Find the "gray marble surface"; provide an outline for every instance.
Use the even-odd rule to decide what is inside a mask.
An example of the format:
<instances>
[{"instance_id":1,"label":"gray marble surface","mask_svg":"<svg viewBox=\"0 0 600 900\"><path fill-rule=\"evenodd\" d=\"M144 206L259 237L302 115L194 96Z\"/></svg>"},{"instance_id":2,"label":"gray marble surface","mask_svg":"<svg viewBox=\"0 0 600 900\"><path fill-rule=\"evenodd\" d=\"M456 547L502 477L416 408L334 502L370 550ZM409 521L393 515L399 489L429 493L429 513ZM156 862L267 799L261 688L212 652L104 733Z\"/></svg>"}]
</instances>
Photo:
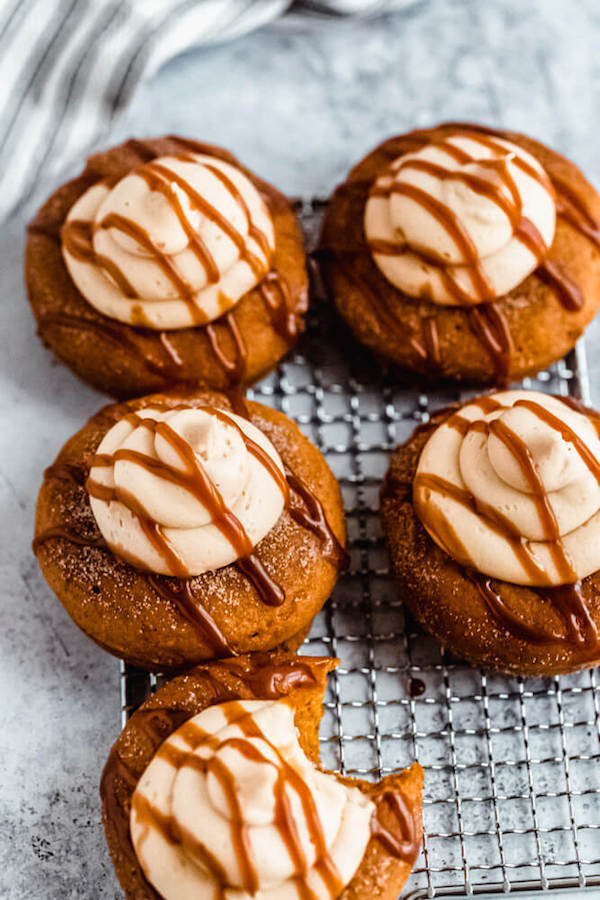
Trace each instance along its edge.
<instances>
[{"instance_id":1,"label":"gray marble surface","mask_svg":"<svg viewBox=\"0 0 600 900\"><path fill-rule=\"evenodd\" d=\"M469 119L521 129L543 139L576 160L596 185L600 185L600 162L596 116L600 105L600 7L592 0L565 3L560 0L461 2L428 0L406 12L369 21L284 22L235 43L180 57L159 72L152 82L141 88L130 110L112 129L105 144L127 137L174 131L227 145L249 165L289 193L327 193L354 161L382 138L394 132L443 119ZM3 595L0 611L1 776L0 817L0 898L54 900L120 897L102 835L97 787L101 767L119 728L118 665L77 631L42 579L30 550L34 505L41 474L66 438L105 400L53 360L36 339L22 284L23 218L4 229L0 238L2 303L0 307L0 398L3 426L0 432L2 535L0 565ZM593 383L600 384L599 332L592 325L589 344Z\"/></svg>"}]
</instances>

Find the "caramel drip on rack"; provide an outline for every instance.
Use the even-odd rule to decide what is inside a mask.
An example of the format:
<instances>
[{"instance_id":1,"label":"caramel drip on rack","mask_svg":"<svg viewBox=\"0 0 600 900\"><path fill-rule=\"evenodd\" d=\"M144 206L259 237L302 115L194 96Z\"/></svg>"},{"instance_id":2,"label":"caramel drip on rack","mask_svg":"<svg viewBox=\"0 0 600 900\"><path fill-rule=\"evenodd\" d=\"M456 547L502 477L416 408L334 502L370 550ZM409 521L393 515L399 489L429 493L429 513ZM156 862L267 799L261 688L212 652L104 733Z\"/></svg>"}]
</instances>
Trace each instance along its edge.
<instances>
[{"instance_id":1,"label":"caramel drip on rack","mask_svg":"<svg viewBox=\"0 0 600 900\"><path fill-rule=\"evenodd\" d=\"M274 788L275 824L296 871L294 878L300 900L314 900L315 895L306 882L308 866L288 795L290 791L296 795L301 805L309 838L316 851L315 869L321 877L332 900L340 895L345 886L327 848L325 836L316 805L310 789L292 765L284 758L279 750L265 735L240 702L232 701L222 708L228 723L237 725L243 735L221 741L214 735L204 732L191 721L178 732L189 747L188 751L175 749L164 744L158 749L155 758L161 758L177 769L190 766L203 774L211 774L218 780L228 807L231 842L242 878L242 888L254 895L259 888L258 873L249 841L248 828L244 820L238 799L234 773L220 759L213 757L206 759L193 753L204 746L216 750L228 746L253 762L273 766L272 762L250 740L257 739L265 743L277 758L278 766ZM132 808L142 829L141 846L152 828L156 829L166 841L173 845L183 844L190 853L204 864L216 883L219 898L224 898L229 885L223 867L198 838L188 832L184 834L174 817L166 815L141 794L135 793L132 799Z\"/></svg>"},{"instance_id":2,"label":"caramel drip on rack","mask_svg":"<svg viewBox=\"0 0 600 900\"><path fill-rule=\"evenodd\" d=\"M372 838L380 842L387 852L398 859L412 864L419 849L418 836L414 813L400 791L396 789L387 791L378 798L377 808L373 815L371 822L371 832ZM379 816L380 810L383 805L387 806L392 814L395 821L393 828L384 826Z\"/></svg>"}]
</instances>

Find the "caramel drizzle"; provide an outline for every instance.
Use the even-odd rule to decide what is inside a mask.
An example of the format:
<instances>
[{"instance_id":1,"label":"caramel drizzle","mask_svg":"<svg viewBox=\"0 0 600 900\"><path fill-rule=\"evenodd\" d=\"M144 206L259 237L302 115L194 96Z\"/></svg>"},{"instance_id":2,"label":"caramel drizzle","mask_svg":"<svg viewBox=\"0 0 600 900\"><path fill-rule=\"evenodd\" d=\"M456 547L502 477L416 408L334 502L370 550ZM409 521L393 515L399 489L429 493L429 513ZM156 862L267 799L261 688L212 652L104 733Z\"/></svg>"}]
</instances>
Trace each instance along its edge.
<instances>
[{"instance_id":1,"label":"caramel drizzle","mask_svg":"<svg viewBox=\"0 0 600 900\"><path fill-rule=\"evenodd\" d=\"M60 538L79 546L87 546L103 548L107 546L103 536L92 535L84 536L62 525L48 527L35 536L32 542L32 552L37 555L39 548L49 540L56 538Z\"/></svg>"},{"instance_id":2,"label":"caramel drizzle","mask_svg":"<svg viewBox=\"0 0 600 900\"><path fill-rule=\"evenodd\" d=\"M498 379L502 383L508 379L512 354L514 346L507 318L498 303L491 302L477 306L472 306L466 310L469 326L491 358L495 367Z\"/></svg>"},{"instance_id":3,"label":"caramel drizzle","mask_svg":"<svg viewBox=\"0 0 600 900\"><path fill-rule=\"evenodd\" d=\"M258 287L268 312L274 329L289 345L297 338L299 332L299 324L296 314L292 307L290 292L286 282L282 280L278 272L272 271L266 275Z\"/></svg>"},{"instance_id":4,"label":"caramel drizzle","mask_svg":"<svg viewBox=\"0 0 600 900\"><path fill-rule=\"evenodd\" d=\"M525 408L536 416L547 425L557 431L566 442L571 443L586 466L600 486L600 463L582 440L568 425L537 402L525 399L519 399L515 405ZM567 398L560 398L564 403ZM577 411L582 412L581 408ZM565 405L570 406L567 402Z\"/></svg>"},{"instance_id":5,"label":"caramel drizzle","mask_svg":"<svg viewBox=\"0 0 600 900\"><path fill-rule=\"evenodd\" d=\"M203 605L196 600L190 579L181 580L174 582L163 577L148 573L147 580L158 594L176 607L182 615L207 641L217 656L230 657L237 656L236 652L231 646L214 620Z\"/></svg>"},{"instance_id":6,"label":"caramel drizzle","mask_svg":"<svg viewBox=\"0 0 600 900\"><path fill-rule=\"evenodd\" d=\"M371 822L371 834L373 839L379 841L388 853L400 860L412 864L419 849L418 833L414 813L400 791L400 789L386 791L378 800L378 809L374 812ZM394 819L393 829L384 825L378 815L382 805L386 805L392 814Z\"/></svg>"},{"instance_id":7,"label":"caramel drizzle","mask_svg":"<svg viewBox=\"0 0 600 900\"><path fill-rule=\"evenodd\" d=\"M213 353L226 375L230 385L241 383L245 374L247 362L247 346L235 319L233 312L229 311L220 319L215 322L206 325L205 331ZM234 350L233 358L229 358L221 346L217 330L217 322L222 323L227 327Z\"/></svg>"},{"instance_id":8,"label":"caramel drizzle","mask_svg":"<svg viewBox=\"0 0 600 900\"><path fill-rule=\"evenodd\" d=\"M568 222L577 230L585 236L600 250L600 225L589 212L581 198L560 178L553 176L553 184L557 194L557 213Z\"/></svg>"},{"instance_id":9,"label":"caramel drizzle","mask_svg":"<svg viewBox=\"0 0 600 900\"><path fill-rule=\"evenodd\" d=\"M487 608L499 624L519 639L538 644L570 644L587 651L596 651L600 640L600 636L596 625L592 618L584 597L581 582L535 591L539 596L548 600L564 625L564 630L560 631L553 628L527 624L512 610L502 597L499 588L494 587L492 579L468 569L466 574L477 588Z\"/></svg>"},{"instance_id":10,"label":"caramel drizzle","mask_svg":"<svg viewBox=\"0 0 600 900\"><path fill-rule=\"evenodd\" d=\"M128 337L123 325L111 322L105 317L100 321L66 313L48 313L40 317L39 328L42 339L49 328L56 327L78 330L88 330L124 350L133 357L137 359L150 374L169 379L178 378L183 364L177 352L164 332L159 332L159 339L165 352L164 360L155 360L148 356L136 342Z\"/></svg>"},{"instance_id":11,"label":"caramel drizzle","mask_svg":"<svg viewBox=\"0 0 600 900\"><path fill-rule=\"evenodd\" d=\"M289 490L287 495L288 501L288 511L292 518L302 527L313 532L322 544L322 555L337 568L344 568L348 563L348 555L337 538L327 519L322 503L301 478L292 471L290 467L286 465L286 480ZM251 421L250 414L244 398L239 392L232 392L229 396L232 407L236 414Z\"/></svg>"},{"instance_id":12,"label":"caramel drizzle","mask_svg":"<svg viewBox=\"0 0 600 900\"><path fill-rule=\"evenodd\" d=\"M599 643L598 630L591 616L571 561L562 543L555 514L535 463L527 446L507 425L498 419L488 423L482 419L470 420L457 413L445 423L464 436L474 430L493 434L502 441L516 461L530 489L544 533L544 542L551 553L558 575L568 583L558 587L548 584L548 575L536 562L529 542L515 531L513 523L492 507L478 499L468 490L431 473L417 473L414 480L415 506L420 507L419 490L430 491L446 496L485 520L487 526L510 544L512 550L530 578L547 583L543 590L534 592L547 597L560 616L566 628L565 635L527 625L509 608L499 593L492 585L492 579L475 571L467 549L446 517L439 515L432 521L431 511L421 517L427 530L443 550L463 566L495 618L520 638L537 642L562 642L580 644L592 649ZM596 480L600 485L600 463L574 431L559 418L535 401L524 399L514 403L527 409L560 434L563 439L571 444ZM486 415L502 406L493 397L481 397L476 403Z\"/></svg>"},{"instance_id":13,"label":"caramel drizzle","mask_svg":"<svg viewBox=\"0 0 600 900\"><path fill-rule=\"evenodd\" d=\"M322 556L338 568L345 568L348 564L348 555L336 537L328 522L321 502L301 479L287 466L286 473L286 479L291 490L288 510L291 517L302 527L313 532L321 540L322 550Z\"/></svg>"},{"instance_id":14,"label":"caramel drizzle","mask_svg":"<svg viewBox=\"0 0 600 900\"><path fill-rule=\"evenodd\" d=\"M562 544L558 523L542 480L530 451L524 441L501 420L496 420L487 424L487 431L495 436L503 443L517 463L525 480L528 484L537 509L544 536L560 578L566 582L572 582L577 581L577 576L572 567L572 563Z\"/></svg>"},{"instance_id":15,"label":"caramel drizzle","mask_svg":"<svg viewBox=\"0 0 600 900\"><path fill-rule=\"evenodd\" d=\"M345 886L327 848L325 836L316 805L310 789L293 767L284 758L278 748L268 740L252 717L238 701L231 701L222 708L228 724L236 724L242 733L242 737L235 737L220 741L191 722L181 727L179 734L191 749L182 751L164 744L155 755L164 759L177 769L188 765L205 774L212 773L220 783L229 811L231 841L242 878L243 889L254 895L259 887L258 875L249 840L248 827L244 821L237 795L234 773L219 759L212 757L208 759L193 755L194 751L203 746L216 750L229 746L256 763L273 764L249 739L259 739L266 743L279 762L274 790L275 808L275 824L287 849L296 872L294 878L300 900L314 900L314 893L306 882L308 865L287 792L292 791L298 798L301 804L310 840L316 850L316 860L313 868L321 877L332 899L339 896ZM184 845L185 849L204 863L216 882L219 897L224 898L228 886L227 875L219 862L193 834L183 833L173 816L165 815L143 795L135 792L132 799L132 807L142 831L139 844L142 845L151 828L155 828L171 845Z\"/></svg>"}]
</instances>

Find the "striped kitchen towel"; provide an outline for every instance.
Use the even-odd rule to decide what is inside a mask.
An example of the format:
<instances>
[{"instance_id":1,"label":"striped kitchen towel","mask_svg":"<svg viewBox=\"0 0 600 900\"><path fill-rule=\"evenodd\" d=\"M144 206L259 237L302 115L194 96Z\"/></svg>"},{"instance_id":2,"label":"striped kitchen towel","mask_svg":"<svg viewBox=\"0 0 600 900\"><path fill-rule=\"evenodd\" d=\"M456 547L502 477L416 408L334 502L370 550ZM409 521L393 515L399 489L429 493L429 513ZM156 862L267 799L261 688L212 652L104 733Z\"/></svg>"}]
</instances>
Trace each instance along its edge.
<instances>
[{"instance_id":1,"label":"striped kitchen towel","mask_svg":"<svg viewBox=\"0 0 600 900\"><path fill-rule=\"evenodd\" d=\"M127 104L139 82L153 74L167 60L186 49L236 37L262 25L289 10L293 0L0 0L0 53L3 74L0 92L0 220L4 220L33 194L43 172L45 178L56 177L67 164L80 156L108 130L115 117ZM375 13L408 5L409 0L305 0L293 6L296 14L338 15Z\"/></svg>"}]
</instances>

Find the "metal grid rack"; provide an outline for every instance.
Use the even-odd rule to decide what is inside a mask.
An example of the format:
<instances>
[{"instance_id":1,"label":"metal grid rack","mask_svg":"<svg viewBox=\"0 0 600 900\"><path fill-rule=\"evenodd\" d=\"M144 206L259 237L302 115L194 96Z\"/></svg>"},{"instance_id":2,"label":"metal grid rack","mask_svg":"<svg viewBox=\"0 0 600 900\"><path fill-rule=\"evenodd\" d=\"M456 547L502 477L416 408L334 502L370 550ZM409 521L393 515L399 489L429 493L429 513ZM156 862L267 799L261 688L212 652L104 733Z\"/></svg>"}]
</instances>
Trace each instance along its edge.
<instances>
[{"instance_id":1,"label":"metal grid rack","mask_svg":"<svg viewBox=\"0 0 600 900\"><path fill-rule=\"evenodd\" d=\"M337 656L342 662L330 679L321 731L323 765L356 776L378 778L417 759L425 770L423 850L404 892L407 899L489 893L494 895L530 889L587 888L585 896L600 896L600 679L594 670L566 677L541 679L508 677L473 669L450 655L414 627L398 601L378 521L378 494L389 452L437 407L469 395L450 388L428 390L389 374L349 338L330 309L315 276L312 315L305 338L279 368L248 394L289 414L324 453L341 486L346 507L351 565L313 626L305 652ZM565 359L524 386L590 400L583 345ZM160 678L122 665L122 705L124 719L159 684ZM297 203L309 248L314 247L324 202L316 200Z\"/></svg>"}]
</instances>

